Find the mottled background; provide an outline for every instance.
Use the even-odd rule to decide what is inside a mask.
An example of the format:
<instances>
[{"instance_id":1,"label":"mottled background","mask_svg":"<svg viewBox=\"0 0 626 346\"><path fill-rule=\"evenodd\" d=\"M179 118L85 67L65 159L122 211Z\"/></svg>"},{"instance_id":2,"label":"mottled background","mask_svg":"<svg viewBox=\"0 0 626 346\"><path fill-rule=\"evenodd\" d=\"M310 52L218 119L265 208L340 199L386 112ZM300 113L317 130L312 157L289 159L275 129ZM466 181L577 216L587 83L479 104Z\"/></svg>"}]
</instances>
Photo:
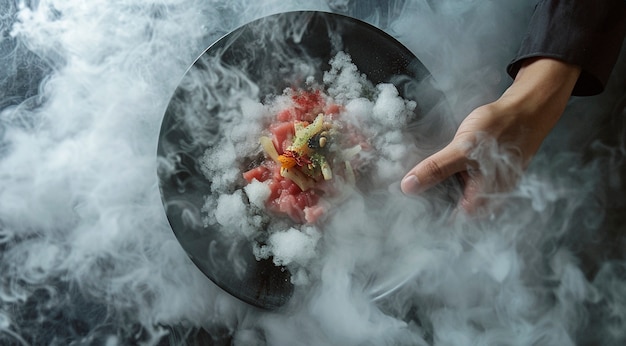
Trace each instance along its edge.
<instances>
[{"instance_id":1,"label":"mottled background","mask_svg":"<svg viewBox=\"0 0 626 346\"><path fill-rule=\"evenodd\" d=\"M534 2L459 0L324 1L72 0L0 1L0 345L98 345L323 344L552 345L585 344L622 345L626 340L626 204L625 200L626 62L622 53L605 94L573 99L560 123L543 146L518 189L504 196L504 212L487 220L464 219L449 223L424 223L397 234L421 234L422 243L407 243L398 253L417 253L405 263L408 281L396 291L375 303L351 289L351 251L335 253L322 263L321 282L303 302L285 311L267 312L252 308L224 293L198 271L179 246L165 218L156 177L156 147L162 117L169 99L186 69L202 51L225 33L258 17L290 10L324 10L350 15L380 27L411 49L431 72L451 105L447 120L457 124L472 108L494 99L511 81L503 71L522 39ZM410 201L418 208L428 201Z\"/></svg>"}]
</instances>

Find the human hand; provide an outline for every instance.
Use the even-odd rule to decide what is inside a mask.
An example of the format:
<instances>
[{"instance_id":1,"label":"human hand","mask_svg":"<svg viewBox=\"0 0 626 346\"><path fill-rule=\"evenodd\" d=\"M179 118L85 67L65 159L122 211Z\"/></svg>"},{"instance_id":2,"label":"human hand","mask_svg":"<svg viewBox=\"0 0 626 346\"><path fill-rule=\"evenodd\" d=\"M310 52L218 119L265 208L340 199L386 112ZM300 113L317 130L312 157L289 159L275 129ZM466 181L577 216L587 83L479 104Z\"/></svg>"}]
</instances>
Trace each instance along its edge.
<instances>
[{"instance_id":1,"label":"human hand","mask_svg":"<svg viewBox=\"0 0 626 346\"><path fill-rule=\"evenodd\" d=\"M460 125L452 141L440 151L425 159L412 168L402 180L401 189L406 195L418 194L441 182L451 176L457 174L462 178L464 185L460 206L468 212L473 213L486 204L486 194L504 191L511 189L563 112L580 73L580 67L549 58L534 58L526 61L518 73L513 83L498 100L478 108L471 112Z\"/></svg>"}]
</instances>

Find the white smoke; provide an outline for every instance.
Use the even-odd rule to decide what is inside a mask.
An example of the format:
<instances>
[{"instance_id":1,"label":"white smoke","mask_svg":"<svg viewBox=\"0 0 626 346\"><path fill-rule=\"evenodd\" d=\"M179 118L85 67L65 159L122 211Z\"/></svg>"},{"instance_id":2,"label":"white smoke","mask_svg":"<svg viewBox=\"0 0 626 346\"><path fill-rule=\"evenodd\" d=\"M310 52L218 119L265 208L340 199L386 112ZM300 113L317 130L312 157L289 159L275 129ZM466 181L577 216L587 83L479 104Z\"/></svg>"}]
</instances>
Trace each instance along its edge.
<instances>
[{"instance_id":1,"label":"white smoke","mask_svg":"<svg viewBox=\"0 0 626 346\"><path fill-rule=\"evenodd\" d=\"M375 198L351 201L336 212L352 216L336 220L321 240L325 245L312 289L298 293L284 309L268 312L252 308L221 291L194 266L175 239L163 212L156 176L156 149L160 123L167 104L187 67L207 46L229 31L256 18L283 11L313 9L351 14L383 28L411 49L433 74L436 86L445 92L451 107L442 124L455 124L479 104L493 100L509 81L503 69L517 49L533 4L526 1L493 2L457 0L433 1L218 1L168 0L104 1L47 0L15 2L0 4L1 97L0 128L0 340L4 344L191 344L216 343L288 345L299 344L377 345L554 344L620 344L626 340L626 278L624 274L623 219L610 213L625 207L613 190L623 188L625 142L623 109L616 106L625 93L623 58L608 91L601 97L575 100L515 191L487 197L499 201L499 212L476 219L441 207L437 196L406 199L395 184ZM608 140L588 134L590 125L599 126L610 115L613 124L603 129ZM450 127L438 129L441 142L450 134ZM429 148L415 154L416 159L434 149ZM608 234L617 239L614 244L605 240ZM581 148L580 133L589 145Z\"/></svg>"}]
</instances>

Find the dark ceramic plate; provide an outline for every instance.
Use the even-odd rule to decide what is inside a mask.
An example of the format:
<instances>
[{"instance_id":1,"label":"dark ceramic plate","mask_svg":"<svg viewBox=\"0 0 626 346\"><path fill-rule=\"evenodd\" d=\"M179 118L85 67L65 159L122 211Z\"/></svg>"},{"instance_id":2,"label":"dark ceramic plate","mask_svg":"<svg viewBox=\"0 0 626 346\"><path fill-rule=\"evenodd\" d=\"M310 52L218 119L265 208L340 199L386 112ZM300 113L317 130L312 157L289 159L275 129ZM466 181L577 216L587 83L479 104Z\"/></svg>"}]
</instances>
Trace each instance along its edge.
<instances>
[{"instance_id":1,"label":"dark ceramic plate","mask_svg":"<svg viewBox=\"0 0 626 346\"><path fill-rule=\"evenodd\" d=\"M204 225L202 221L204 197L211 192L211 181L202 174L198 160L211 145L223 135L220 129L223 112L230 112L229 96L241 91L258 95L260 101L265 95L280 94L285 87L296 85L306 76L298 72L301 66L311 66L318 81L328 68L328 60L339 51L349 52L355 65L374 85L383 82L393 83L404 98L413 99L418 103L416 113L422 112L438 103L441 95L434 91L416 95L409 92L414 84L422 82L430 77L428 72L414 55L395 39L373 26L358 20L338 14L305 11L275 14L249 23L229 33L209 47L188 70L171 98L162 123L158 146L159 167L158 172L162 199L169 222L180 244L200 270L216 284L232 295L257 307L275 309L287 303L294 292L289 270L274 265L270 259L257 261L253 255L250 243L225 237L221 231Z\"/></svg>"}]
</instances>

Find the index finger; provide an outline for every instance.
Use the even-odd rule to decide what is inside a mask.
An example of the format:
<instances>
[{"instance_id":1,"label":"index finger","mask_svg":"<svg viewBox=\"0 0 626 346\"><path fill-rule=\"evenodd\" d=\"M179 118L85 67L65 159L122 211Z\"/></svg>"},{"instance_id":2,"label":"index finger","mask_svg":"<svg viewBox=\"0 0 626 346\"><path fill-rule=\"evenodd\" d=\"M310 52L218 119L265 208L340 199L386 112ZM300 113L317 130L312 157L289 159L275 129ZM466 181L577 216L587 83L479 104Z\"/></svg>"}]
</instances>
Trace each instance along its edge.
<instances>
[{"instance_id":1,"label":"index finger","mask_svg":"<svg viewBox=\"0 0 626 346\"><path fill-rule=\"evenodd\" d=\"M401 189L406 194L412 195L421 193L457 173L467 170L470 161L467 157L465 150L461 150L457 145L451 143L443 149L420 162L406 174L401 183Z\"/></svg>"}]
</instances>

